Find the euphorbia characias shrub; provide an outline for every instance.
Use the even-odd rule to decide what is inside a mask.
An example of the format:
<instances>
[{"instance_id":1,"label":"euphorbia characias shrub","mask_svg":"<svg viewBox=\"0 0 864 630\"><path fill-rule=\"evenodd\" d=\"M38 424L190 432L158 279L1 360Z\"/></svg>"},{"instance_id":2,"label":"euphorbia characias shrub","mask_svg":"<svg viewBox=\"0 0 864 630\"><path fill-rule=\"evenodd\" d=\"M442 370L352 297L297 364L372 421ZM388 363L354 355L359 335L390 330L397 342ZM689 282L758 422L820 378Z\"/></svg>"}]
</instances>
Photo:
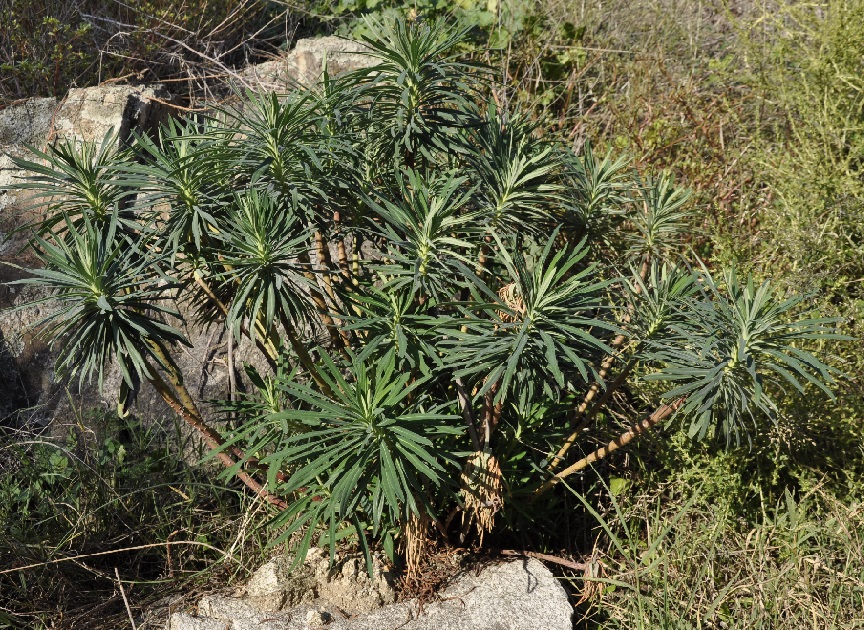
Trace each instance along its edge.
<instances>
[{"instance_id":1,"label":"euphorbia characias shrub","mask_svg":"<svg viewBox=\"0 0 864 630\"><path fill-rule=\"evenodd\" d=\"M809 316L805 296L779 295L770 284L708 268L687 253L690 196L666 175L639 175L624 158L598 157L587 143L579 155L542 133L541 123L495 105L491 69L459 56L460 33L441 23L375 23L368 49L375 65L334 78L325 71L318 85L284 94L246 94L238 106L164 125L157 137L140 137L124 150L112 151L112 136L99 145L63 143L20 163L34 174L18 186L36 192L46 221L34 227L32 246L44 265L21 282L48 286L52 308L38 327L58 348L57 372L68 379L100 379L108 366L119 365L123 380L118 409L124 415L140 387L153 386L176 412L201 434L227 469L273 506L273 523L302 557L310 544L352 540L367 552L374 543L416 567L427 539L479 544L500 526L509 510L557 500L556 485L665 421L682 421L693 439L738 442L770 425L784 390L829 393L836 371L810 350L838 338L835 321ZM176 323L182 316L229 329L234 345L246 337L270 367L260 370L228 360L234 382L245 374L248 390L219 405L228 425L219 432L209 426L173 357L187 341ZM617 405L615 394L651 381L657 400L630 399L628 427L600 450L586 449L581 437Z\"/></svg>"}]
</instances>

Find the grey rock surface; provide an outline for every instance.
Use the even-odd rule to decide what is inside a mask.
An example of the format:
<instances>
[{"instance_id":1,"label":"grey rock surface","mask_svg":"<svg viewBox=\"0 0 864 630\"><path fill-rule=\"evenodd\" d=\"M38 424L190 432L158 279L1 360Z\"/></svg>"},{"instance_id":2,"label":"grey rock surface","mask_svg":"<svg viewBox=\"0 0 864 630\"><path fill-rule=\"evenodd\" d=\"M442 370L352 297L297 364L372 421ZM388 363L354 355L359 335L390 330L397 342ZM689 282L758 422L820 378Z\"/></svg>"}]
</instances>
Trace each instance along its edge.
<instances>
[{"instance_id":1,"label":"grey rock surface","mask_svg":"<svg viewBox=\"0 0 864 630\"><path fill-rule=\"evenodd\" d=\"M546 567L535 559L522 559L486 567L479 574L471 572L463 574L441 593L438 599L421 607L416 601L384 604L375 609L353 614L321 598L277 612L265 613L242 598L204 598L198 610L199 616L176 612L169 621L168 630L209 630L210 626L193 625L217 618L225 630L245 630L249 628L268 628L272 630L305 630L322 627L334 630L518 630L569 630L572 626L572 608L565 590Z\"/></svg>"},{"instance_id":2,"label":"grey rock surface","mask_svg":"<svg viewBox=\"0 0 864 630\"><path fill-rule=\"evenodd\" d=\"M349 71L369 66L374 63L374 59L362 53L367 48L362 43L330 36L299 40L291 51L281 58L248 67L239 73L240 82L254 91L269 91L284 92L290 90L295 84L312 85L321 78L325 57L329 74L333 76Z\"/></svg>"},{"instance_id":3,"label":"grey rock surface","mask_svg":"<svg viewBox=\"0 0 864 630\"><path fill-rule=\"evenodd\" d=\"M17 105L10 106L0 111L0 218L4 209L16 203L18 198L16 194L2 189L15 182L15 176L23 174L14 166L11 157L27 157L26 145L39 147L44 145L57 109L57 100L53 98L34 98ZM0 256L4 251L0 250Z\"/></svg>"},{"instance_id":4,"label":"grey rock surface","mask_svg":"<svg viewBox=\"0 0 864 630\"><path fill-rule=\"evenodd\" d=\"M121 144L135 132L152 132L173 113L170 94L159 86L106 85L97 87L73 89L62 99L36 98L0 110L0 260L25 267L36 264L23 248L24 236L13 236L15 228L37 219L27 211L28 200L23 191L6 190L25 174L13 164L12 157L30 158L26 145L42 149L49 143L64 138L99 142L111 128L117 132ZM65 408L69 400L62 384L55 382L52 367L55 353L31 333L30 327L50 305L19 311L7 310L37 296L33 290L6 286L5 282L21 277L22 273L13 267L0 264L0 390L7 394L0 397L0 417L7 417L18 409L37 407L46 419L75 416ZM239 73L245 86L258 90L286 91L298 83L314 82L319 78L325 56L331 72L335 74L371 64L370 58L358 53L365 48L359 43L334 37L300 40L284 58L249 67ZM189 390L203 399L227 398L227 339L225 331L188 326L184 330L193 346L178 354L178 362ZM82 408L100 406L113 409L120 380L119 372L113 369L107 376L101 393L93 385L76 397ZM174 416L160 398L145 385L134 407L137 416L155 421ZM235 349L237 366L248 362L259 364L254 346L245 342ZM71 393L79 393L75 385Z\"/></svg>"},{"instance_id":5,"label":"grey rock surface","mask_svg":"<svg viewBox=\"0 0 864 630\"><path fill-rule=\"evenodd\" d=\"M168 627L177 630L226 630L226 623L217 619L197 617L195 617L181 613L174 613L170 618ZM232 626L228 624L228 629L231 630ZM266 625L262 625L261 628L266 628Z\"/></svg>"},{"instance_id":6,"label":"grey rock surface","mask_svg":"<svg viewBox=\"0 0 864 630\"><path fill-rule=\"evenodd\" d=\"M325 57L330 75L335 76L344 72L370 66L375 62L374 58L362 53L368 50L366 46L360 42L329 36L331 37L311 38L298 41L293 52L298 70L300 80L306 82L319 80L322 71Z\"/></svg>"},{"instance_id":7,"label":"grey rock surface","mask_svg":"<svg viewBox=\"0 0 864 630\"><path fill-rule=\"evenodd\" d=\"M210 595L202 598L198 605L198 612L200 616L226 621L236 620L247 620L260 623L267 619L278 618L287 620L289 615L280 615L278 607L273 610L267 610L257 605L247 598L231 597L216 595Z\"/></svg>"},{"instance_id":8,"label":"grey rock surface","mask_svg":"<svg viewBox=\"0 0 864 630\"><path fill-rule=\"evenodd\" d=\"M395 592L392 585L392 578L382 558L375 556L373 564L373 578L368 577L363 559L356 557L337 557L335 564L331 569L328 551L313 547L308 552L304 563L291 572L291 560L283 556L272 559L253 574L243 589L242 599L233 598L248 603L253 609L270 612L290 609L303 604L327 605L349 614L365 613L395 601ZM208 600L207 605L212 611L214 604L219 611L230 605L225 597L220 600ZM219 612L219 616L230 617L229 613Z\"/></svg>"},{"instance_id":9,"label":"grey rock surface","mask_svg":"<svg viewBox=\"0 0 864 630\"><path fill-rule=\"evenodd\" d=\"M97 87L71 89L61 103L48 136L49 141L55 137L64 137L100 141L111 128L117 133L121 142L125 141L133 131L142 132L152 132L171 115L173 110L170 102L171 96L159 86L142 86L110 85Z\"/></svg>"}]
</instances>

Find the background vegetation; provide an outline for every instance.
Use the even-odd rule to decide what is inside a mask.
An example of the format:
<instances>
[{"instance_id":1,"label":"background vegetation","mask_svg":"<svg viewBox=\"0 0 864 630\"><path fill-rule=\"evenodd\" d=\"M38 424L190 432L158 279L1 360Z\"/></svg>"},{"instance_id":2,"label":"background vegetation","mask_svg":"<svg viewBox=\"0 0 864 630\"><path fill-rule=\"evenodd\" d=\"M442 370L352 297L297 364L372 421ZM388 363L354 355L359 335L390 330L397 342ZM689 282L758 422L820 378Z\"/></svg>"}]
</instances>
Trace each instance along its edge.
<instances>
[{"instance_id":1,"label":"background vegetation","mask_svg":"<svg viewBox=\"0 0 864 630\"><path fill-rule=\"evenodd\" d=\"M37 96L63 96L69 87L85 87L108 81L148 82L184 79L192 92L199 92L234 68L276 53L303 30L303 13L290 11L284 3L266 0L150 0L139 2L124 2L120 0L1 0L0 5L0 105L20 99Z\"/></svg>"},{"instance_id":2,"label":"background vegetation","mask_svg":"<svg viewBox=\"0 0 864 630\"><path fill-rule=\"evenodd\" d=\"M814 3L749 1L718 3L665 0L630 2L460 2L454 18L475 21L474 41L500 47L488 57L506 81L497 99L524 107L543 122L548 133L581 147L589 139L599 154L609 149L630 154L642 169L670 169L692 189L701 221L691 247L711 264L730 261L787 286L817 289L823 314L844 316L848 333L861 338L862 295L862 82L864 58L864 4L859 0ZM593 553L599 562L573 583L587 595L579 605L589 627L861 627L864 578L862 502L862 358L854 343L831 348L839 356L836 362L849 376L835 405L814 399L784 407L778 427L748 446L730 450L696 445L669 426L670 440L650 440L625 456L608 460L573 489L598 511L590 513L574 493L572 503L549 517L564 525L548 540L524 540L524 546L582 558ZM408 6L366 0L299 10L309 28L347 33L362 30L353 20L358 14L391 12L419 15L445 13L450 7L419 3ZM21 463L8 464L10 486L56 474L51 447L44 454L14 459L36 467L28 477L12 475ZM225 502L213 516L190 521L194 529L210 521L237 522L244 505ZM42 74L20 96L59 91L44 60ZM40 544L55 547L65 538L60 528L47 528ZM71 484L85 506L92 486ZM142 457L126 442L126 463ZM119 475L121 486L132 485L132 477ZM40 618L57 617L42 609Z\"/></svg>"}]
</instances>

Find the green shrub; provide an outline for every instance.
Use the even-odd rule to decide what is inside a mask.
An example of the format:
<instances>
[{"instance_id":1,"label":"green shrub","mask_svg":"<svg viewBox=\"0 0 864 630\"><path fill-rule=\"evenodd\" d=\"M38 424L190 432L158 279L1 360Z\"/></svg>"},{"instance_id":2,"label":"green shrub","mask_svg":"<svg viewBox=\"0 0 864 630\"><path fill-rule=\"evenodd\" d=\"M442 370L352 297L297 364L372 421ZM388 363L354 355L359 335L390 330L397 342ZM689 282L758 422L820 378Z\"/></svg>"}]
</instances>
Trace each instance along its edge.
<instances>
[{"instance_id":1,"label":"green shrub","mask_svg":"<svg viewBox=\"0 0 864 630\"><path fill-rule=\"evenodd\" d=\"M622 159L598 158L587 144L580 154L540 137L531 119L486 103L489 69L457 54L464 34L435 23L377 23L368 42L376 66L335 78L325 74L316 90L249 96L239 107L205 119L168 124L157 139L140 138L134 149L110 154L92 147L60 145L16 164L37 173L18 187L41 193L47 219L36 228L32 249L45 265L22 282L49 287L55 306L38 325L61 349L56 370L66 379L101 379L107 365L117 364L123 377L118 408L121 416L146 381L201 435L227 470L275 507L276 540L297 543L299 559L317 536L331 545L348 537L368 552L370 538L417 569L426 540L434 536L482 543L484 536L529 527L522 515L555 509L564 493L555 487L674 415L692 438L736 445L766 431L778 415L777 398L787 389L829 396L837 371L807 349L807 344L837 339L835 320L810 315L806 299L726 270L718 274L682 256L690 217L687 194L666 175L640 176ZM223 407L229 426L221 435L206 423L172 356L186 343L167 300L184 302L187 314L256 343L271 372L246 369L253 393ZM624 431L606 447L575 457L584 428L624 417Z\"/></svg>"}]
</instances>

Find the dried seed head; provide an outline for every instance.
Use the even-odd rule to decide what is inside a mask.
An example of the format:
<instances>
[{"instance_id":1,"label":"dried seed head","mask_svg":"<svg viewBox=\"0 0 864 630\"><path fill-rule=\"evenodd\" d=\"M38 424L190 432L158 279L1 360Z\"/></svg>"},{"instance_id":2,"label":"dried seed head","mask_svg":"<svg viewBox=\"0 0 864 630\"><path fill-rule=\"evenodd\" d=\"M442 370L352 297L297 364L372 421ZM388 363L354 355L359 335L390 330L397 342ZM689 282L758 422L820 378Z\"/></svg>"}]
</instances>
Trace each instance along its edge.
<instances>
[{"instance_id":1,"label":"dried seed head","mask_svg":"<svg viewBox=\"0 0 864 630\"><path fill-rule=\"evenodd\" d=\"M404 553L406 560L408 578L417 577L428 547L430 518L424 510L419 516L412 512L404 529Z\"/></svg>"},{"instance_id":2,"label":"dried seed head","mask_svg":"<svg viewBox=\"0 0 864 630\"><path fill-rule=\"evenodd\" d=\"M511 322L516 321L524 316L525 310L524 302L515 283L510 283L501 287L498 293L499 296L504 303L515 315L502 311L498 311L499 316L503 322Z\"/></svg>"},{"instance_id":3,"label":"dried seed head","mask_svg":"<svg viewBox=\"0 0 864 630\"><path fill-rule=\"evenodd\" d=\"M493 527L495 514L501 509L503 503L501 470L496 458L492 455L478 450L469 457L461 476L461 490L466 508L463 514L463 525L466 525L465 519L475 522L482 546L484 534L491 531Z\"/></svg>"}]
</instances>

